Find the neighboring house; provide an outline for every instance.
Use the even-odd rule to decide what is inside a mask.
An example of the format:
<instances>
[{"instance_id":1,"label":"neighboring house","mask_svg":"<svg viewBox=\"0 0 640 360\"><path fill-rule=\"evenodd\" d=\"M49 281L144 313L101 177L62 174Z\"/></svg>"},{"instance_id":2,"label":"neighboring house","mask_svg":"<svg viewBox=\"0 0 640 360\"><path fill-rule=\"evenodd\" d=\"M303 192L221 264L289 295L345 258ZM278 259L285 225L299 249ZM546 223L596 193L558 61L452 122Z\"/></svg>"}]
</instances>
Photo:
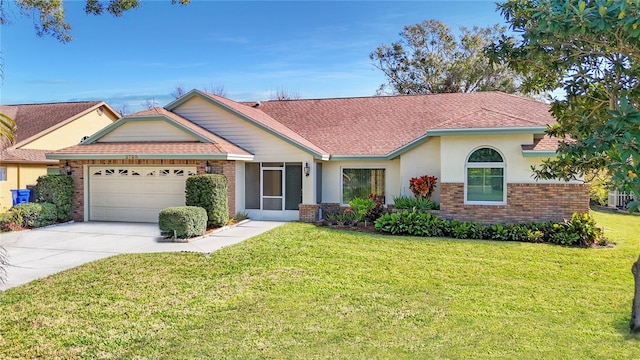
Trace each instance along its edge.
<instances>
[{"instance_id":1,"label":"neighboring house","mask_svg":"<svg viewBox=\"0 0 640 360\"><path fill-rule=\"evenodd\" d=\"M10 190L15 189L24 189L30 185L35 185L38 177L46 174L59 173L59 161L45 158L45 152L65 148L79 143L83 137L89 136L120 118L120 115L105 103L100 101L90 101L86 102L73 102L11 105L0 105L0 111L14 119L17 125L14 144L0 152L0 211L4 212L12 206L12 196Z\"/></svg>"},{"instance_id":2,"label":"neighboring house","mask_svg":"<svg viewBox=\"0 0 640 360\"><path fill-rule=\"evenodd\" d=\"M636 200L633 194L629 194L618 190L609 191L608 198L608 207L622 209L628 209L628 204Z\"/></svg>"},{"instance_id":3,"label":"neighboring house","mask_svg":"<svg viewBox=\"0 0 640 360\"><path fill-rule=\"evenodd\" d=\"M76 186L74 216L75 221L99 220L157 222L158 211L164 207L184 205L184 182L189 175L210 172L223 174L229 179L229 213L244 212L254 219L315 221L321 208L328 209L347 204L352 197L374 193L385 197L387 204L392 204L395 196L410 195L409 178L433 174L439 181L433 199L440 203L442 217L489 222L520 222L558 220L569 217L574 212L588 212L588 185L579 182L535 181L530 167L554 155L559 142L544 135L547 125L554 123L547 104L499 92L489 92L377 97L271 101L259 103L242 103L194 90L164 107L130 115L108 126L81 144L48 154L47 158L70 163Z\"/></svg>"}]
</instances>

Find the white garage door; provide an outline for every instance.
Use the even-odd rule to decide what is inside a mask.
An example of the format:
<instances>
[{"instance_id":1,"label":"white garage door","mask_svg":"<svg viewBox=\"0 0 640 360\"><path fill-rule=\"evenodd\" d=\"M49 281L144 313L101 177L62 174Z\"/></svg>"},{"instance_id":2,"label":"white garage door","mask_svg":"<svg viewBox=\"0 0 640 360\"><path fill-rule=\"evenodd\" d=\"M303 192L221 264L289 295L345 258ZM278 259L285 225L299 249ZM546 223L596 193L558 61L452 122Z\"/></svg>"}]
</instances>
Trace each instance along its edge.
<instances>
[{"instance_id":1,"label":"white garage door","mask_svg":"<svg viewBox=\"0 0 640 360\"><path fill-rule=\"evenodd\" d=\"M175 167L171 166L155 167L95 166L89 168L89 219L95 221L151 222L158 222L158 215L161 210L168 207L185 205L185 184L187 177L196 174L196 167Z\"/></svg>"}]
</instances>

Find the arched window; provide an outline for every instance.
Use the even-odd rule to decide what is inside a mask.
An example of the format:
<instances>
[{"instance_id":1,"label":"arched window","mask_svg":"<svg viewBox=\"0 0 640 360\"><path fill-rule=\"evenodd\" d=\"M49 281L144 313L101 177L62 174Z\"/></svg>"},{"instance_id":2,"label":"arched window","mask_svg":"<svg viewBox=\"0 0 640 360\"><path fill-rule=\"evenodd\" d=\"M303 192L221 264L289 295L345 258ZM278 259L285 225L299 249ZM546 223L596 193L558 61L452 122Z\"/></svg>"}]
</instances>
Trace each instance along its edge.
<instances>
[{"instance_id":1,"label":"arched window","mask_svg":"<svg viewBox=\"0 0 640 360\"><path fill-rule=\"evenodd\" d=\"M497 151L491 148L486 147L475 150L471 153L465 165L466 178L465 185L465 203L470 203L500 205L506 203L505 163L501 154Z\"/></svg>"}]
</instances>

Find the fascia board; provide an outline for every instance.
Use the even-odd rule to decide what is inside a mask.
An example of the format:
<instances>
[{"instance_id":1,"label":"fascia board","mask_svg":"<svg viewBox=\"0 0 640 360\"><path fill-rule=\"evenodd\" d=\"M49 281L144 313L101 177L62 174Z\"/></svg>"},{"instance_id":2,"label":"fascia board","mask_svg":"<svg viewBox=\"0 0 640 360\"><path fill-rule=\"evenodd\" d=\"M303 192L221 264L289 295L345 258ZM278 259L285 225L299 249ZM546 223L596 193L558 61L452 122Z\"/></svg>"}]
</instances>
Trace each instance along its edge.
<instances>
[{"instance_id":1,"label":"fascia board","mask_svg":"<svg viewBox=\"0 0 640 360\"><path fill-rule=\"evenodd\" d=\"M515 127L493 128L471 128L449 129L437 129L427 130L427 135L432 136L449 136L472 135L503 135L526 134L544 134L547 129L546 125L538 127Z\"/></svg>"}]
</instances>

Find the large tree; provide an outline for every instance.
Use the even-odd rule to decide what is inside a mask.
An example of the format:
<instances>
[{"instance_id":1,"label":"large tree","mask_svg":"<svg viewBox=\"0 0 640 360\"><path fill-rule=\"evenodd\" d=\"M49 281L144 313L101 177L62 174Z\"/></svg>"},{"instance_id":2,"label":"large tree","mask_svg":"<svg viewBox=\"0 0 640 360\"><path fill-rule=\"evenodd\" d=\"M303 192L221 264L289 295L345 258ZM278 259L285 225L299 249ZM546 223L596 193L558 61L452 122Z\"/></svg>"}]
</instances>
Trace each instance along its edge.
<instances>
[{"instance_id":1,"label":"large tree","mask_svg":"<svg viewBox=\"0 0 640 360\"><path fill-rule=\"evenodd\" d=\"M507 28L496 25L485 28L476 27L469 29L464 27L460 28L460 34L457 38L448 26L437 20L428 20L421 23L404 27L400 40L389 45L383 43L369 55L375 67L384 72L388 83L381 85L378 93L390 92L396 94L418 94L464 92L496 90L515 93L518 89L515 73L506 66L499 64L491 65L484 51L484 47L498 40L504 33Z\"/></svg>"},{"instance_id":2,"label":"large tree","mask_svg":"<svg viewBox=\"0 0 640 360\"><path fill-rule=\"evenodd\" d=\"M552 112L558 123L549 129L547 133L562 140L557 157L534 169L537 177L542 179L557 178L568 180L583 177L603 168L607 168L616 186L640 199L640 114L639 108L640 89L640 3L633 0L509 0L497 6L514 32L514 36L504 37L488 49L495 61L505 64L525 76L523 85L526 90L545 91L561 88L567 95L552 102ZM637 201L631 204L633 210L638 208Z\"/></svg>"},{"instance_id":3,"label":"large tree","mask_svg":"<svg viewBox=\"0 0 640 360\"><path fill-rule=\"evenodd\" d=\"M72 40L70 33L71 25L66 22L64 5L63 0L14 0L13 2L18 6L22 14L33 18L35 29L38 36L49 35L61 42L68 42ZM108 13L118 17L122 16L124 12L140 7L141 0L85 0L85 14L100 15L104 13ZM6 10L12 0L0 0L0 25L4 25L10 21L9 15L11 12ZM184 5L188 4L192 0L171 0L171 4L179 4Z\"/></svg>"}]
</instances>

